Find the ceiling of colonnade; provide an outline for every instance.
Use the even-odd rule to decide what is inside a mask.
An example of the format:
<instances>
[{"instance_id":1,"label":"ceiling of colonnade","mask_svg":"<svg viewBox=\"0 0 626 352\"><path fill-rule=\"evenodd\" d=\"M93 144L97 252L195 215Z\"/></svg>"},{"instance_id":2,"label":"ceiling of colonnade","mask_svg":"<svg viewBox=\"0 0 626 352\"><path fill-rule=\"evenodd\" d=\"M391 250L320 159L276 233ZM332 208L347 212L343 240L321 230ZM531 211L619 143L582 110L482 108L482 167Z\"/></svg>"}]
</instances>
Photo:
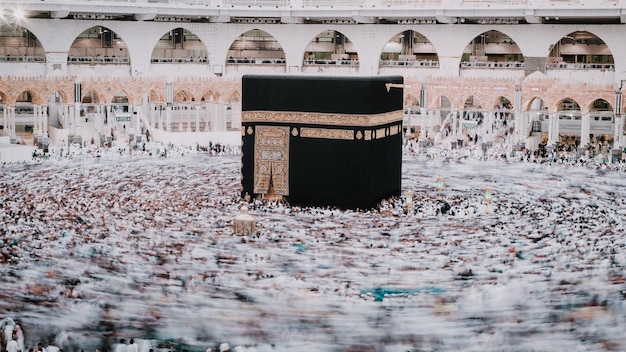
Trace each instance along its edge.
<instances>
[{"instance_id":1,"label":"ceiling of colonnade","mask_svg":"<svg viewBox=\"0 0 626 352\"><path fill-rule=\"evenodd\" d=\"M81 62L91 62L95 61L108 62L127 62L129 57L128 49L125 42L119 35L108 28L101 26L94 26L84 31L75 39L70 48L68 55L70 61Z\"/></svg>"},{"instance_id":2,"label":"ceiling of colonnade","mask_svg":"<svg viewBox=\"0 0 626 352\"><path fill-rule=\"evenodd\" d=\"M412 30L405 30L394 35L385 45L381 52L380 59L383 60L425 60L438 61L438 55L432 43L427 37L416 31Z\"/></svg>"},{"instance_id":3,"label":"ceiling of colonnade","mask_svg":"<svg viewBox=\"0 0 626 352\"><path fill-rule=\"evenodd\" d=\"M156 63L162 62L166 63L171 62L186 62L207 63L208 53L206 46L199 37L189 30L181 27L178 27L164 33L156 44L151 54L151 62Z\"/></svg>"},{"instance_id":4,"label":"ceiling of colonnade","mask_svg":"<svg viewBox=\"0 0 626 352\"><path fill-rule=\"evenodd\" d=\"M252 60L268 60L268 63L276 63L276 60L284 60L280 63L284 63L285 58L285 54L281 45L273 36L262 30L258 29L252 29L240 35L231 45L227 54L227 63L252 63Z\"/></svg>"},{"instance_id":5,"label":"ceiling of colonnade","mask_svg":"<svg viewBox=\"0 0 626 352\"><path fill-rule=\"evenodd\" d=\"M519 47L511 37L497 30L490 30L480 34L470 41L463 51L461 62L463 63L500 62L523 62L523 54Z\"/></svg>"},{"instance_id":6,"label":"ceiling of colonnade","mask_svg":"<svg viewBox=\"0 0 626 352\"><path fill-rule=\"evenodd\" d=\"M306 46L304 57L305 62L308 60L358 60L358 56L356 48L350 39L341 32L334 30L327 30L317 34Z\"/></svg>"},{"instance_id":7,"label":"ceiling of colonnade","mask_svg":"<svg viewBox=\"0 0 626 352\"><path fill-rule=\"evenodd\" d=\"M592 63L603 64L610 64L614 63L612 52L603 40L594 34L586 31L576 31L565 36L551 46L549 57L551 63L556 63L560 62L567 63L592 64Z\"/></svg>"}]
</instances>

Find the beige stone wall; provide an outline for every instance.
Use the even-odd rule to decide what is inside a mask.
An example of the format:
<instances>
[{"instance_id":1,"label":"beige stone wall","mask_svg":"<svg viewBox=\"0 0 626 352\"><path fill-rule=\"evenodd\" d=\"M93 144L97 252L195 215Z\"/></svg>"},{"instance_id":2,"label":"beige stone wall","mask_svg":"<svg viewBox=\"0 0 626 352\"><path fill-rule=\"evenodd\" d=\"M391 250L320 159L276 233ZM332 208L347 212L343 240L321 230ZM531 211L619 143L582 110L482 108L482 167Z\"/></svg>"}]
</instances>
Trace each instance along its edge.
<instances>
[{"instance_id":1,"label":"beige stone wall","mask_svg":"<svg viewBox=\"0 0 626 352\"><path fill-rule=\"evenodd\" d=\"M612 85L596 85L587 83L565 82L557 79L537 78L531 76L522 82L505 79L498 80L429 77L425 81L419 82L407 79L405 91L405 103L415 100L419 101L420 89L424 86L427 91L427 108L439 108L442 95L450 100L452 110L463 109L466 100L472 96L483 109L492 110L502 95L514 104L516 84L520 86L522 94L522 102L521 111L529 110L533 98L541 98L550 111L556 111L559 102L568 97L578 102L583 113L588 112L593 100L603 99L609 102L615 110L615 91ZM241 98L241 80L232 78L212 77L214 78L183 78L170 81L165 78L97 78L81 81L82 96L94 92L100 104L110 104L117 92L122 92L127 95L131 105L141 105L144 95L148 94L152 103L166 103L167 83L172 83L174 102L213 102L226 103L239 102ZM3 104L11 105L16 102L20 94L26 91L30 92L34 104L46 104L50 96L55 92L60 92L63 103L74 103L74 77L21 77L9 76L0 78L0 96Z\"/></svg>"}]
</instances>

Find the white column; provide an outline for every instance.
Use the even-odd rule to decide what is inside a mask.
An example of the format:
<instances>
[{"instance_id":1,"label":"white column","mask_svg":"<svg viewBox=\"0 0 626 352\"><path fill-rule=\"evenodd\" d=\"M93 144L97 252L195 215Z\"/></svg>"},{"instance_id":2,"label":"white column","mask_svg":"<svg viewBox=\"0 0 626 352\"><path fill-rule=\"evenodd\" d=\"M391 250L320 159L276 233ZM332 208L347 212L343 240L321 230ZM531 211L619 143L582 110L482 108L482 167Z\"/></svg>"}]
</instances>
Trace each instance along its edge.
<instances>
[{"instance_id":1,"label":"white column","mask_svg":"<svg viewBox=\"0 0 626 352\"><path fill-rule=\"evenodd\" d=\"M581 139L580 146L584 148L589 142L590 121L590 117L589 113L583 113L581 117Z\"/></svg>"},{"instance_id":2,"label":"white column","mask_svg":"<svg viewBox=\"0 0 626 352\"><path fill-rule=\"evenodd\" d=\"M428 112L426 108L420 108L420 119L421 123L420 130L420 134L418 138L419 141L425 141L427 137L426 135L427 133L427 128L430 118L429 120ZM411 117L409 114L409 126L410 128L410 123Z\"/></svg>"},{"instance_id":3,"label":"white column","mask_svg":"<svg viewBox=\"0 0 626 352\"><path fill-rule=\"evenodd\" d=\"M242 106L241 101L231 102L231 128L238 130L241 130L242 122L242 118L241 114L242 110Z\"/></svg>"},{"instance_id":4,"label":"white column","mask_svg":"<svg viewBox=\"0 0 626 352\"><path fill-rule=\"evenodd\" d=\"M183 114L182 107L180 104L178 107L178 118L179 126L178 130L181 131L183 131L183 127L182 123L183 119Z\"/></svg>"},{"instance_id":5,"label":"white column","mask_svg":"<svg viewBox=\"0 0 626 352\"><path fill-rule=\"evenodd\" d=\"M191 124L192 118L191 120L192 115L192 111L195 110L193 105L190 105L186 107L186 114L187 128L187 132L191 132Z\"/></svg>"},{"instance_id":6,"label":"white column","mask_svg":"<svg viewBox=\"0 0 626 352\"><path fill-rule=\"evenodd\" d=\"M614 149L621 149L623 145L623 124L624 122L623 117L618 115L619 116L615 116L614 133Z\"/></svg>"},{"instance_id":7,"label":"white column","mask_svg":"<svg viewBox=\"0 0 626 352\"><path fill-rule=\"evenodd\" d=\"M548 146L553 146L557 143L558 139L559 128L558 114L556 113L552 113L549 118L550 120L549 126L548 141Z\"/></svg>"},{"instance_id":8,"label":"white column","mask_svg":"<svg viewBox=\"0 0 626 352\"><path fill-rule=\"evenodd\" d=\"M199 104L195 106L195 131L198 132L200 131L200 108L201 106Z\"/></svg>"},{"instance_id":9,"label":"white column","mask_svg":"<svg viewBox=\"0 0 626 352\"><path fill-rule=\"evenodd\" d=\"M71 133L74 135L79 135L80 133L80 114L81 104L79 103L75 103L74 114L74 118L73 120L75 125L74 126L74 131Z\"/></svg>"},{"instance_id":10,"label":"white column","mask_svg":"<svg viewBox=\"0 0 626 352\"><path fill-rule=\"evenodd\" d=\"M213 103L209 102L205 104L205 119L206 123L205 130L206 131L208 132L213 130L214 129L213 124L213 112L211 106L212 108Z\"/></svg>"},{"instance_id":11,"label":"white column","mask_svg":"<svg viewBox=\"0 0 626 352\"><path fill-rule=\"evenodd\" d=\"M523 128L521 115L520 111L516 110L514 112L514 143L519 143L523 141L522 128Z\"/></svg>"},{"instance_id":12,"label":"white column","mask_svg":"<svg viewBox=\"0 0 626 352\"><path fill-rule=\"evenodd\" d=\"M171 132L171 127L172 113L172 109L169 105L167 108L166 106L165 117L165 122L166 126L165 130L168 132Z\"/></svg>"},{"instance_id":13,"label":"white column","mask_svg":"<svg viewBox=\"0 0 626 352\"><path fill-rule=\"evenodd\" d=\"M43 136L44 138L48 138L48 123L49 115L48 111L49 107L46 105L44 105L42 110L43 116Z\"/></svg>"},{"instance_id":14,"label":"white column","mask_svg":"<svg viewBox=\"0 0 626 352\"><path fill-rule=\"evenodd\" d=\"M32 105L33 109L33 137L37 137L40 131L40 124L39 113L40 115L39 106L34 104Z\"/></svg>"},{"instance_id":15,"label":"white column","mask_svg":"<svg viewBox=\"0 0 626 352\"><path fill-rule=\"evenodd\" d=\"M10 123L9 121L10 127L10 136L12 137L16 137L15 121L16 118L15 113L15 106L11 105L13 106L10 106L10 116L9 114Z\"/></svg>"},{"instance_id":16,"label":"white column","mask_svg":"<svg viewBox=\"0 0 626 352\"><path fill-rule=\"evenodd\" d=\"M452 135L456 140L457 136L457 126L458 120L457 116L458 112L456 111L452 112L452 113L450 121L452 129L451 132Z\"/></svg>"},{"instance_id":17,"label":"white column","mask_svg":"<svg viewBox=\"0 0 626 352\"><path fill-rule=\"evenodd\" d=\"M10 128L9 123L9 117L8 119L9 113L9 106L5 105L3 105L3 126L5 130L8 130Z\"/></svg>"}]
</instances>

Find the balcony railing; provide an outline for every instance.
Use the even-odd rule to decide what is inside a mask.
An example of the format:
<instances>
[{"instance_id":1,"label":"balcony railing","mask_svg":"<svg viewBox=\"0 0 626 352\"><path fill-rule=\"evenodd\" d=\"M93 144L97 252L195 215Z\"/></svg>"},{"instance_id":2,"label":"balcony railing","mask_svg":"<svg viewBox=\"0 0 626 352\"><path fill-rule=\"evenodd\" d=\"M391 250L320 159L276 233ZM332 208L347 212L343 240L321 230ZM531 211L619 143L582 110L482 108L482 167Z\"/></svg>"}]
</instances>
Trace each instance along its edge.
<instances>
[{"instance_id":1,"label":"balcony railing","mask_svg":"<svg viewBox=\"0 0 626 352\"><path fill-rule=\"evenodd\" d=\"M68 59L68 63L74 63L79 64L83 63L87 64L96 63L112 63L127 64L131 61L126 57L119 57L95 56L91 57L91 56L82 57L70 56Z\"/></svg>"},{"instance_id":2,"label":"balcony railing","mask_svg":"<svg viewBox=\"0 0 626 352\"><path fill-rule=\"evenodd\" d=\"M464 61L460 63L462 68L473 69L514 69L524 69L524 63L515 61L516 62L472 62Z\"/></svg>"},{"instance_id":3,"label":"balcony railing","mask_svg":"<svg viewBox=\"0 0 626 352\"><path fill-rule=\"evenodd\" d=\"M204 57L205 58L151 58L151 63L207 63L209 62L208 58Z\"/></svg>"},{"instance_id":4,"label":"balcony railing","mask_svg":"<svg viewBox=\"0 0 626 352\"><path fill-rule=\"evenodd\" d=\"M327 59L308 59L303 62L305 66L309 65L328 66L356 66L360 65L358 60L346 59L337 60Z\"/></svg>"},{"instance_id":5,"label":"balcony railing","mask_svg":"<svg viewBox=\"0 0 626 352\"><path fill-rule=\"evenodd\" d=\"M435 60L383 60L380 62L380 66L391 67L414 67L412 68L419 67L439 67L439 62Z\"/></svg>"},{"instance_id":6,"label":"balcony railing","mask_svg":"<svg viewBox=\"0 0 626 352\"><path fill-rule=\"evenodd\" d=\"M557 62L555 63L548 63L546 66L547 69L558 70L599 70L614 71L615 69L614 64L585 63L573 63Z\"/></svg>"},{"instance_id":7,"label":"balcony railing","mask_svg":"<svg viewBox=\"0 0 626 352\"><path fill-rule=\"evenodd\" d=\"M0 56L0 62L7 62L38 63L45 63L47 59L43 56L12 56L8 55L6 56Z\"/></svg>"},{"instance_id":8,"label":"balcony railing","mask_svg":"<svg viewBox=\"0 0 626 352\"><path fill-rule=\"evenodd\" d=\"M238 64L259 65L283 65L286 63L285 59L279 58L230 58L225 61L229 64Z\"/></svg>"}]
</instances>

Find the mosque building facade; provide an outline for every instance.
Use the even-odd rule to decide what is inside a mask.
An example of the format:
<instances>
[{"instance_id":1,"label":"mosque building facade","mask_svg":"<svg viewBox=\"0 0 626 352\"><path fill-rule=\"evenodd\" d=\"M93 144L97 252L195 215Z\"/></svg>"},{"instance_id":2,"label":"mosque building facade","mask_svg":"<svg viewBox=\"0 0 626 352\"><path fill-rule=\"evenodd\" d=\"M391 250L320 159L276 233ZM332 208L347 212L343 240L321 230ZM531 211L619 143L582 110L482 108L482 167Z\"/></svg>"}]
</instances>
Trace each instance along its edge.
<instances>
[{"instance_id":1,"label":"mosque building facade","mask_svg":"<svg viewBox=\"0 0 626 352\"><path fill-rule=\"evenodd\" d=\"M241 135L241 77L246 74L363 76L396 75L404 77L404 134L426 141L460 140L488 143L503 141L528 148L598 144L617 151L625 147L622 96L626 79L626 14L626 0L351 0L347 1L319 0L112 0L106 1L30 0L26 1L3 1L0 22L0 131L14 142L39 144L77 142L102 144L123 135L133 140L149 139L178 144L224 142Z\"/></svg>"}]
</instances>

